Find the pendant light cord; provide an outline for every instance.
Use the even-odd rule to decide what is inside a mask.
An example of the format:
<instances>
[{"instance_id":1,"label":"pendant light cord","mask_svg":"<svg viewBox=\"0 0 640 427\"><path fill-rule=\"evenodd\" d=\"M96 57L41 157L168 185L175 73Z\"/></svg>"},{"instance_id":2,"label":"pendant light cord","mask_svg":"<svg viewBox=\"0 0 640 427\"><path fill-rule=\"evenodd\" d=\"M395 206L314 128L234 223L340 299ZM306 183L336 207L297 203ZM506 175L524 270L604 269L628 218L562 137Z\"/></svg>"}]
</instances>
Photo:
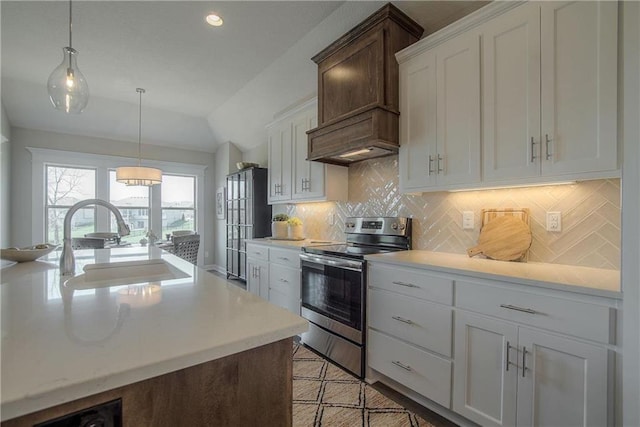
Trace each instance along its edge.
<instances>
[{"instance_id":1,"label":"pendant light cord","mask_svg":"<svg viewBox=\"0 0 640 427\"><path fill-rule=\"evenodd\" d=\"M69 3L69 47L72 48L72 0L70 0Z\"/></svg>"},{"instance_id":2,"label":"pendant light cord","mask_svg":"<svg viewBox=\"0 0 640 427\"><path fill-rule=\"evenodd\" d=\"M142 94L145 93L145 90L141 88L137 88L136 90L139 94L139 138L138 157L139 161L138 162L138 166L141 166L141 124L142 98Z\"/></svg>"}]
</instances>

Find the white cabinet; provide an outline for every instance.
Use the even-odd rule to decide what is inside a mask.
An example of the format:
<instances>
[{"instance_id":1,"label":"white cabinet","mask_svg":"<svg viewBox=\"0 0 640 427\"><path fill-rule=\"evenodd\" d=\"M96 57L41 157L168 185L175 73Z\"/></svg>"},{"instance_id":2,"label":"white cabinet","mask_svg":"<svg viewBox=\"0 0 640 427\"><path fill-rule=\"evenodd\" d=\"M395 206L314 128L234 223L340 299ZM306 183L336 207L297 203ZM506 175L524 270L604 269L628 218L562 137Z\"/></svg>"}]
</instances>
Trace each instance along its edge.
<instances>
[{"instance_id":1,"label":"white cabinet","mask_svg":"<svg viewBox=\"0 0 640 427\"><path fill-rule=\"evenodd\" d=\"M268 299L269 266L267 261L263 261L253 258L247 258L247 262L246 281L247 291L260 296L266 299Z\"/></svg>"},{"instance_id":2,"label":"white cabinet","mask_svg":"<svg viewBox=\"0 0 640 427\"><path fill-rule=\"evenodd\" d=\"M398 268L371 261L368 265L368 336L367 363L369 368L415 392L449 408L451 403L452 341L452 302L453 282L439 275L431 274L415 269Z\"/></svg>"},{"instance_id":3,"label":"white cabinet","mask_svg":"<svg viewBox=\"0 0 640 427\"><path fill-rule=\"evenodd\" d=\"M268 200L269 204L284 203L293 203L311 201L346 201L348 197L348 169L342 166L330 165L318 162L307 161L307 131L317 126L317 101L314 99L292 110L282 114L278 119L267 128L268 144L268 175L269 187Z\"/></svg>"},{"instance_id":4,"label":"white cabinet","mask_svg":"<svg viewBox=\"0 0 640 427\"><path fill-rule=\"evenodd\" d=\"M296 314L300 314L300 272L299 249L276 248L254 243L247 243L247 290L271 302Z\"/></svg>"},{"instance_id":5,"label":"white cabinet","mask_svg":"<svg viewBox=\"0 0 640 427\"><path fill-rule=\"evenodd\" d=\"M489 183L535 182L535 178L546 179L575 179L617 169L616 105L617 101L617 2L534 2L523 5L492 20L481 27L483 39L483 181Z\"/></svg>"},{"instance_id":6,"label":"white cabinet","mask_svg":"<svg viewBox=\"0 0 640 427\"><path fill-rule=\"evenodd\" d=\"M608 425L610 412L608 406L608 350L606 346L610 341L611 321L614 317L613 309L607 306L518 290L459 280L456 285L455 342L453 407L454 411L480 424L490 426L571 426Z\"/></svg>"},{"instance_id":7,"label":"white cabinet","mask_svg":"<svg viewBox=\"0 0 640 427\"><path fill-rule=\"evenodd\" d=\"M480 181L480 39L477 33L464 34L400 63L400 135L401 145L399 155L400 187L402 191L421 191L426 189L455 187Z\"/></svg>"}]
</instances>

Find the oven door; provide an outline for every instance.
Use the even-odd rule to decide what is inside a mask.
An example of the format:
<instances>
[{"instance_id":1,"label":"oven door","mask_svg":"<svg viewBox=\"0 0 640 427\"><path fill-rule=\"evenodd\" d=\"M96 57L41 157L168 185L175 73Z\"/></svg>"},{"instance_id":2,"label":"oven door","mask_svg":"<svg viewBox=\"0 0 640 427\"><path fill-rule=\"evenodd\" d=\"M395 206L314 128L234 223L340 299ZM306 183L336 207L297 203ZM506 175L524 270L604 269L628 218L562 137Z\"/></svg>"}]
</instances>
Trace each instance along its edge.
<instances>
[{"instance_id":1,"label":"oven door","mask_svg":"<svg viewBox=\"0 0 640 427\"><path fill-rule=\"evenodd\" d=\"M363 343L363 330L364 314L363 310L364 296L364 261L356 260L351 260L335 257L302 253L300 257L301 261L301 295L302 315L312 322L359 344Z\"/></svg>"}]
</instances>

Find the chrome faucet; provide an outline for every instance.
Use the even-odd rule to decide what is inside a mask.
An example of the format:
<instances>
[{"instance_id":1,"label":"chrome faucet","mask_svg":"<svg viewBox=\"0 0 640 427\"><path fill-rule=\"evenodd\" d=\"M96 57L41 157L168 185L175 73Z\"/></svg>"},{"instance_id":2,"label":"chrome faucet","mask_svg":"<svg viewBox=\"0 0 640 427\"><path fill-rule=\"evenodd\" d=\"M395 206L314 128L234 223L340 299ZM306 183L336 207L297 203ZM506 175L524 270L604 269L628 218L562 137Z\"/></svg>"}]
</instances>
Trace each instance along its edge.
<instances>
[{"instance_id":1,"label":"chrome faucet","mask_svg":"<svg viewBox=\"0 0 640 427\"><path fill-rule=\"evenodd\" d=\"M119 236L124 236L129 235L130 231L119 210L112 204L100 199L89 199L78 202L71 207L65 216L64 221L64 234L63 247L60 262L61 275L71 275L75 274L75 258L73 252L71 241L71 219L75 212L84 207L90 205L100 205L105 207L111 211L115 215L118 228L118 232Z\"/></svg>"}]
</instances>

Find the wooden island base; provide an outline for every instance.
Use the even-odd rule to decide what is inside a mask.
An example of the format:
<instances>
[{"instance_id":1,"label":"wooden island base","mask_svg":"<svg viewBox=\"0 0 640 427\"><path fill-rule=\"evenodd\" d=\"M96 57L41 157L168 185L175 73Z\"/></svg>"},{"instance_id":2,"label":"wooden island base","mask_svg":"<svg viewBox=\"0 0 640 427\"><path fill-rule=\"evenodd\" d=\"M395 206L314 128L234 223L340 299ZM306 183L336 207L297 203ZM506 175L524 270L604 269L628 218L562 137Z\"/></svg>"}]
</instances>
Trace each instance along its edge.
<instances>
[{"instance_id":1,"label":"wooden island base","mask_svg":"<svg viewBox=\"0 0 640 427\"><path fill-rule=\"evenodd\" d=\"M227 357L180 370L19 417L3 422L1 427L29 426L116 399L122 398L123 423L124 427L229 426L248 426L255 425L280 427L292 425L292 339L290 338Z\"/></svg>"}]
</instances>

